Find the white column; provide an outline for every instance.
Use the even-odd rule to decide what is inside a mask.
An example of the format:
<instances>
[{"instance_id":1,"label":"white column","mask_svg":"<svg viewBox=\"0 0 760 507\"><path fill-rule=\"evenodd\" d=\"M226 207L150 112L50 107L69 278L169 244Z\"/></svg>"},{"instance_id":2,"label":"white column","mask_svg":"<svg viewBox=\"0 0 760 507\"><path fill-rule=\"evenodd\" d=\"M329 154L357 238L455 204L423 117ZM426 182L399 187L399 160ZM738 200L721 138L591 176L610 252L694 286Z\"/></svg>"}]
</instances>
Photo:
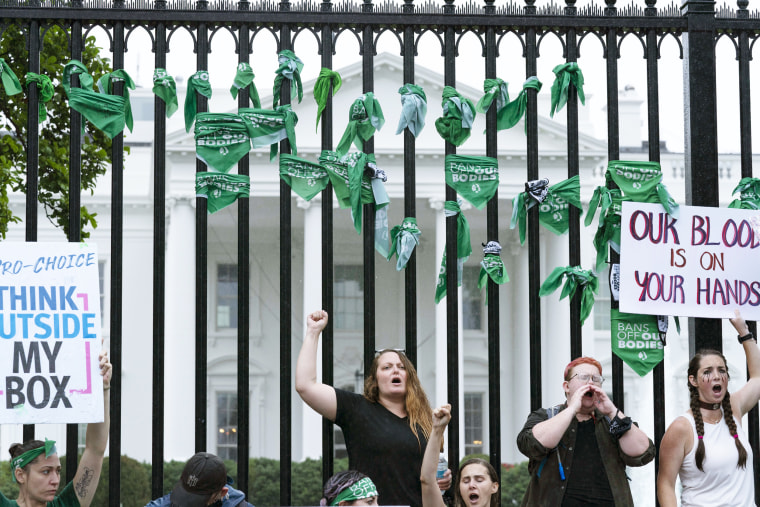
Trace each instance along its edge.
<instances>
[{"instance_id":1,"label":"white column","mask_svg":"<svg viewBox=\"0 0 760 507\"><path fill-rule=\"evenodd\" d=\"M304 210L303 257L303 304L304 312L302 336L306 333L306 314L322 308L322 254L321 199L318 195L310 202L297 197L297 206ZM299 449L298 442L294 442L294 458L300 461L306 458L318 459L322 453L322 441L321 437L322 417L296 397L296 404L301 406L302 421L301 428L301 444ZM317 378L321 381L321 371L322 343L320 339L317 357Z\"/></svg>"},{"instance_id":2,"label":"white column","mask_svg":"<svg viewBox=\"0 0 760 507\"><path fill-rule=\"evenodd\" d=\"M569 298L559 299L561 292L561 286L554 293L542 297L542 372L543 406L551 406L564 401L564 395L562 387L564 368L570 360L570 307ZM558 267L565 267L569 265L567 235L559 236L552 233L545 233L542 248L546 253L546 269L542 270L541 283Z\"/></svg>"},{"instance_id":3,"label":"white column","mask_svg":"<svg viewBox=\"0 0 760 507\"><path fill-rule=\"evenodd\" d=\"M171 428L171 437L165 440L166 460L185 460L194 454L194 404L192 394L195 377L195 244L195 197L186 197L181 199L169 198L167 204L166 292L165 355L165 388L164 392L165 414L165 428ZM213 287L213 280L209 280L209 287Z\"/></svg>"}]
</instances>

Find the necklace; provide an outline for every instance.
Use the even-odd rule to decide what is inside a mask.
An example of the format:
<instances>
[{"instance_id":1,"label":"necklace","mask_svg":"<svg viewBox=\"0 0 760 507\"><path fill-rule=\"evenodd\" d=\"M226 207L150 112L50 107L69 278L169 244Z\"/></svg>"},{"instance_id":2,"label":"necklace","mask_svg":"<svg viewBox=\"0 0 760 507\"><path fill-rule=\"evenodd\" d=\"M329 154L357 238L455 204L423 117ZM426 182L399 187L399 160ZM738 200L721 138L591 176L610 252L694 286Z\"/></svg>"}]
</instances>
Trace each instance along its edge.
<instances>
[{"instance_id":1,"label":"necklace","mask_svg":"<svg viewBox=\"0 0 760 507\"><path fill-rule=\"evenodd\" d=\"M700 399L699 401L699 405L701 409L710 410L717 410L721 407L721 403L709 403L705 402Z\"/></svg>"}]
</instances>

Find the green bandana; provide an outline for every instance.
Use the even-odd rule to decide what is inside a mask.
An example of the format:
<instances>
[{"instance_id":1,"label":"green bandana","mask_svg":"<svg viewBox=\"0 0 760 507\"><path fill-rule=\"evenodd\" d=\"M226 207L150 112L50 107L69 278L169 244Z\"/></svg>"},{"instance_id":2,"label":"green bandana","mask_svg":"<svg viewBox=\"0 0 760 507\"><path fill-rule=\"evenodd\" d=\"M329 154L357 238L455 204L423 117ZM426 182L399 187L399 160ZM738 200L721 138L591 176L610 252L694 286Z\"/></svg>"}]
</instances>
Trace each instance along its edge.
<instances>
[{"instance_id":1,"label":"green bandana","mask_svg":"<svg viewBox=\"0 0 760 507\"><path fill-rule=\"evenodd\" d=\"M340 74L336 71L326 68L322 68L314 86L313 95L318 106L316 122L316 127L318 128L322 113L326 106L327 100L330 95L331 88L333 97L340 88L342 84L342 80Z\"/></svg>"},{"instance_id":2,"label":"green bandana","mask_svg":"<svg viewBox=\"0 0 760 507\"><path fill-rule=\"evenodd\" d=\"M406 217L400 225L396 225L391 229L390 234L392 244L387 259L390 260L395 253L397 256L396 270L399 271L405 268L414 249L419 243L419 238L421 232L417 225L416 218L412 217Z\"/></svg>"},{"instance_id":3,"label":"green bandana","mask_svg":"<svg viewBox=\"0 0 760 507\"><path fill-rule=\"evenodd\" d=\"M527 108L527 89L535 89L537 93L541 90L542 84L536 76L532 76L523 83L523 88L516 99L505 106L503 114L499 116L500 125L498 130L513 128L520 120L524 115ZM527 123L524 130L527 132Z\"/></svg>"},{"instance_id":4,"label":"green bandana","mask_svg":"<svg viewBox=\"0 0 760 507\"><path fill-rule=\"evenodd\" d=\"M641 315L625 313L610 308L612 351L642 378L664 359L664 334L659 327L658 316L652 315Z\"/></svg>"},{"instance_id":5,"label":"green bandana","mask_svg":"<svg viewBox=\"0 0 760 507\"><path fill-rule=\"evenodd\" d=\"M187 92L184 105L184 115L186 132L189 132L197 113L197 100L196 93L211 99L212 93L208 71L204 70L199 70L188 79Z\"/></svg>"},{"instance_id":6,"label":"green bandana","mask_svg":"<svg viewBox=\"0 0 760 507\"><path fill-rule=\"evenodd\" d=\"M47 111L45 105L48 102L52 99L54 92L53 84L48 76L30 72L25 75L27 85L34 82L37 86L38 92L38 123L44 122L47 118Z\"/></svg>"},{"instance_id":7,"label":"green bandana","mask_svg":"<svg viewBox=\"0 0 760 507\"><path fill-rule=\"evenodd\" d=\"M598 277L590 270L583 270L579 266L573 267L556 267L540 287L539 296L544 296L553 293L561 285L563 276L566 278L560 297L560 300L568 296L572 298L579 287L582 289L580 316L581 326L590 314L594 304L594 294L598 293Z\"/></svg>"},{"instance_id":8,"label":"green bandana","mask_svg":"<svg viewBox=\"0 0 760 507\"><path fill-rule=\"evenodd\" d=\"M232 87L230 88L230 92L233 98L237 98L238 91L248 86L249 90L249 98L254 108L261 108L261 103L257 89L253 80L255 76L249 63L242 62L237 65L237 70Z\"/></svg>"},{"instance_id":9,"label":"green bandana","mask_svg":"<svg viewBox=\"0 0 760 507\"><path fill-rule=\"evenodd\" d=\"M483 209L487 203L494 195L498 187L499 173L497 158L487 157L456 155L446 155L445 160L445 180L447 184L474 206L478 209Z\"/></svg>"},{"instance_id":10,"label":"green bandana","mask_svg":"<svg viewBox=\"0 0 760 507\"><path fill-rule=\"evenodd\" d=\"M178 103L175 79L167 73L165 69L155 68L153 76L153 93L164 101L166 105L166 118L171 117L178 109Z\"/></svg>"},{"instance_id":11,"label":"green bandana","mask_svg":"<svg viewBox=\"0 0 760 507\"><path fill-rule=\"evenodd\" d=\"M734 196L738 191L740 194L740 198L736 199L730 203L728 207L736 209L745 209L756 210L760 209L760 179L756 178L746 177L741 179L739 183L732 193Z\"/></svg>"},{"instance_id":12,"label":"green bandana","mask_svg":"<svg viewBox=\"0 0 760 507\"><path fill-rule=\"evenodd\" d=\"M620 253L622 207L622 203L631 199L621 195L619 189L613 189L608 191L611 198L611 202L605 210L604 215L600 214L599 225L593 241L597 254L595 267L599 270L607 260L608 247L613 249L615 252Z\"/></svg>"},{"instance_id":13,"label":"green bandana","mask_svg":"<svg viewBox=\"0 0 760 507\"><path fill-rule=\"evenodd\" d=\"M316 163L288 154L281 154L279 160L279 167L281 179L286 182L295 193L306 201L309 201L320 192L325 189L329 181L328 173L323 167Z\"/></svg>"},{"instance_id":14,"label":"green bandana","mask_svg":"<svg viewBox=\"0 0 760 507\"><path fill-rule=\"evenodd\" d=\"M12 479L14 483L17 482L15 475L15 469L22 469L38 457L44 453L46 458L58 452L55 445L55 441L45 439L44 445L37 448L31 449L12 459L10 463Z\"/></svg>"},{"instance_id":15,"label":"green bandana","mask_svg":"<svg viewBox=\"0 0 760 507\"><path fill-rule=\"evenodd\" d=\"M527 211L535 205L539 205L539 222L546 228L558 236L564 234L569 229L569 208L571 204L581 210L580 189L579 176L577 175L547 188L549 179L538 180L526 183L526 192L521 193L514 197L510 229L519 224L519 233L521 244L525 242L527 221Z\"/></svg>"},{"instance_id":16,"label":"green bandana","mask_svg":"<svg viewBox=\"0 0 760 507\"><path fill-rule=\"evenodd\" d=\"M497 121L497 131L510 128L509 120L506 107L509 103L508 86L506 82L498 77L494 79L486 79L484 82L484 89L485 95L480 99L476 105L476 111L485 114L495 100L496 101Z\"/></svg>"},{"instance_id":17,"label":"green bandana","mask_svg":"<svg viewBox=\"0 0 760 507\"><path fill-rule=\"evenodd\" d=\"M124 111L125 117L125 123L130 132L133 130L133 119L129 94L130 89L135 90L135 84L132 79L125 70L120 69L115 71L105 74L98 80L97 85L101 94L114 95L114 83L119 82L124 82L122 96L125 101Z\"/></svg>"},{"instance_id":18,"label":"green bandana","mask_svg":"<svg viewBox=\"0 0 760 507\"><path fill-rule=\"evenodd\" d=\"M616 161L609 161L606 176L607 181L613 181L621 190L623 194L635 202L658 203L662 205L668 214L677 219L679 215L679 206L670 195L665 186L661 183L662 174L659 162L639 161Z\"/></svg>"},{"instance_id":19,"label":"green bandana","mask_svg":"<svg viewBox=\"0 0 760 507\"><path fill-rule=\"evenodd\" d=\"M211 169L219 172L226 173L244 156L250 151L250 143L247 124L240 115L221 113L198 113L195 125L196 156Z\"/></svg>"},{"instance_id":20,"label":"green bandana","mask_svg":"<svg viewBox=\"0 0 760 507\"><path fill-rule=\"evenodd\" d=\"M303 93L303 88L300 76L300 73L304 65L300 59L291 50L284 50L279 53L278 58L279 68L275 71L278 76L275 77L273 91L273 109L277 107L280 101L281 93L281 86L284 79L289 79L291 88L291 101L296 95L299 103L302 101Z\"/></svg>"},{"instance_id":21,"label":"green bandana","mask_svg":"<svg viewBox=\"0 0 760 507\"><path fill-rule=\"evenodd\" d=\"M88 73L85 66L77 60L71 60L64 68L62 82L64 90L69 100L69 106L81 114L94 125L101 130L111 139L123 131L127 118L126 112L130 102L122 97L92 91L93 79ZM71 88L71 77L78 74L81 88ZM82 128L83 133L85 125L83 121Z\"/></svg>"},{"instance_id":22,"label":"green bandana","mask_svg":"<svg viewBox=\"0 0 760 507\"><path fill-rule=\"evenodd\" d=\"M502 248L498 242L494 241L490 241L483 246L484 258L480 263L481 267L478 282L478 288L483 289L487 284L488 277L495 283L499 285L509 281L507 273L500 255ZM488 304L488 296L486 291L486 304Z\"/></svg>"},{"instance_id":23,"label":"green bandana","mask_svg":"<svg viewBox=\"0 0 760 507\"><path fill-rule=\"evenodd\" d=\"M278 142L286 138L289 140L292 152L297 155L295 127L298 121L297 115L292 110L289 103L276 108L275 110L248 108L240 108L238 112L249 124L249 135L251 139L252 148L270 146L270 161L274 159L278 152Z\"/></svg>"},{"instance_id":24,"label":"green bandana","mask_svg":"<svg viewBox=\"0 0 760 507\"><path fill-rule=\"evenodd\" d=\"M453 87L445 86L442 94L443 98L442 102L443 116L437 119L435 123L436 129L441 137L445 140L457 146L463 144L469 137L476 112L475 107L471 100L463 97Z\"/></svg>"},{"instance_id":25,"label":"green bandana","mask_svg":"<svg viewBox=\"0 0 760 507\"><path fill-rule=\"evenodd\" d=\"M472 251L471 247L469 223L461 210L461 201L456 202L452 201L445 201L444 206L444 213L446 217L457 216L457 274L458 286L461 286L462 278L463 265L469 257ZM444 249L443 258L436 289L435 302L438 303L446 294L447 289L446 276L446 254Z\"/></svg>"},{"instance_id":26,"label":"green bandana","mask_svg":"<svg viewBox=\"0 0 760 507\"><path fill-rule=\"evenodd\" d=\"M396 133L398 135L407 127L416 138L425 126L425 118L427 111L427 101L426 94L420 86L407 83L397 91L401 96L401 104L402 108L399 122Z\"/></svg>"},{"instance_id":27,"label":"green bandana","mask_svg":"<svg viewBox=\"0 0 760 507\"><path fill-rule=\"evenodd\" d=\"M369 477L364 477L339 493L330 505L335 506L339 505L340 502L345 501L349 503L361 499L373 497L377 497L378 493L374 484Z\"/></svg>"},{"instance_id":28,"label":"green bandana","mask_svg":"<svg viewBox=\"0 0 760 507\"><path fill-rule=\"evenodd\" d=\"M10 66L6 63L4 59L0 57L0 79L2 82L6 95L11 96L22 92L22 87L16 75Z\"/></svg>"},{"instance_id":29,"label":"green bandana","mask_svg":"<svg viewBox=\"0 0 760 507\"><path fill-rule=\"evenodd\" d=\"M339 154L344 155L349 151L352 141L360 152L363 148L362 141L366 141L370 139L376 130L380 130L384 124L385 120L383 115L382 108L372 92L368 92L355 100L350 108L349 117L349 122L344 133L335 150Z\"/></svg>"},{"instance_id":30,"label":"green bandana","mask_svg":"<svg viewBox=\"0 0 760 507\"><path fill-rule=\"evenodd\" d=\"M207 209L209 214L216 212L233 203L240 197L249 197L250 193L250 177L246 175L229 174L208 172L198 172L196 175L196 197L208 198Z\"/></svg>"},{"instance_id":31,"label":"green bandana","mask_svg":"<svg viewBox=\"0 0 760 507\"><path fill-rule=\"evenodd\" d=\"M569 84L572 83L576 89L578 97L581 103L585 105L585 97L583 89L584 80L582 72L580 68L576 62L569 62L567 63L558 65L554 67L553 71L556 77L551 89L551 104L550 117L553 117L554 113L559 111L567 103Z\"/></svg>"}]
</instances>

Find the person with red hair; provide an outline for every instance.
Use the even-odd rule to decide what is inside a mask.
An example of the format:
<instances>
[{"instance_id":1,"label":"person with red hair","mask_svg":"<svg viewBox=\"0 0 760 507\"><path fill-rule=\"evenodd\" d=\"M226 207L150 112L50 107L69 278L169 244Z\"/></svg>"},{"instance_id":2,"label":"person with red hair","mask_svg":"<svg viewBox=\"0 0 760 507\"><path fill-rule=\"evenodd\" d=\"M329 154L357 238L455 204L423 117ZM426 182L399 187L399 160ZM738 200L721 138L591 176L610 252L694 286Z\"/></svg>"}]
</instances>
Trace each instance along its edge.
<instances>
[{"instance_id":1,"label":"person with red hair","mask_svg":"<svg viewBox=\"0 0 760 507\"><path fill-rule=\"evenodd\" d=\"M580 357L567 364L564 373L563 389L566 397L565 403L549 408L541 408L531 413L517 438L518 449L529 458L530 482L521 505L574 507L587 506L612 507L634 507L625 466L642 466L652 461L655 455L654 443L610 400L603 388L602 366L595 358Z\"/></svg>"}]
</instances>

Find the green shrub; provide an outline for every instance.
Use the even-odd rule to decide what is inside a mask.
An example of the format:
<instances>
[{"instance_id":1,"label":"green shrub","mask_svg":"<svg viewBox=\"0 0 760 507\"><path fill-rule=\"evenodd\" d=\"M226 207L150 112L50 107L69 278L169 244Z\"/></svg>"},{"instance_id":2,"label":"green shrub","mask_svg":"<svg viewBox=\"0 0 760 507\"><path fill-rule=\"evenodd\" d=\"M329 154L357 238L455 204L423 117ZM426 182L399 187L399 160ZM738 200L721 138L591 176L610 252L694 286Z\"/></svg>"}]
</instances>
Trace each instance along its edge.
<instances>
[{"instance_id":1,"label":"green shrub","mask_svg":"<svg viewBox=\"0 0 760 507\"><path fill-rule=\"evenodd\" d=\"M510 465L506 464L502 465L501 478L501 487L502 491L501 502L501 507L519 506L530 481L530 475L528 471L528 462L526 461L515 465Z\"/></svg>"}]
</instances>

